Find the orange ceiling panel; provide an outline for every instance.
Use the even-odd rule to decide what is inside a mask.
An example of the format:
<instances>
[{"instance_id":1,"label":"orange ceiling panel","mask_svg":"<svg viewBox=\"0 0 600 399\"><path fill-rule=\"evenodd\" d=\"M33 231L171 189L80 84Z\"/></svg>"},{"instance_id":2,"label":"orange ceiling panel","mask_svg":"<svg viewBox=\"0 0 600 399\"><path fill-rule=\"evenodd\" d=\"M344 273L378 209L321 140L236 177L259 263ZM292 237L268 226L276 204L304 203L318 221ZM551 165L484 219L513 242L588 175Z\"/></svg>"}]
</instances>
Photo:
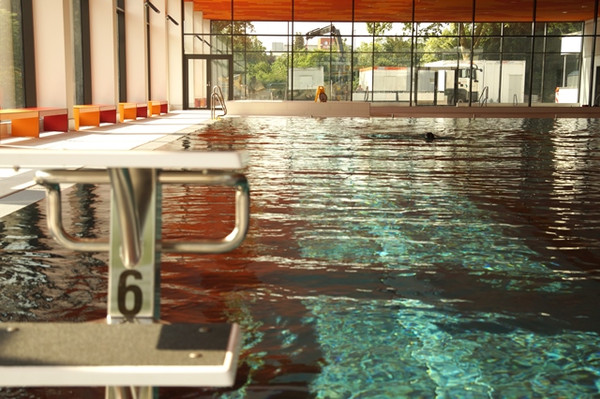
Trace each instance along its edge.
<instances>
[{"instance_id":1,"label":"orange ceiling panel","mask_svg":"<svg viewBox=\"0 0 600 399\"><path fill-rule=\"evenodd\" d=\"M206 19L217 20L230 20L251 21L353 21L352 0L184 0L193 1L195 10L203 12ZM473 19L473 0L362 0L354 0L354 20L360 22L404 22L411 21L414 7L415 22L467 22ZM475 20L479 22L528 22L534 19L533 0L475 0ZM569 22L590 20L594 18L595 0L537 0L536 20L543 22Z\"/></svg>"},{"instance_id":2,"label":"orange ceiling panel","mask_svg":"<svg viewBox=\"0 0 600 399\"><path fill-rule=\"evenodd\" d=\"M484 1L477 1L476 6L475 21L480 22L531 22L533 19L533 14L534 0L486 0Z\"/></svg>"},{"instance_id":3,"label":"orange ceiling panel","mask_svg":"<svg viewBox=\"0 0 600 399\"><path fill-rule=\"evenodd\" d=\"M292 0L279 0L275 1L263 0L234 0L234 19L245 21L258 19L254 18L258 14L265 17L263 20L282 21L287 21L292 20ZM275 19L271 19L275 17L268 17L272 14L274 14L279 18Z\"/></svg>"},{"instance_id":4,"label":"orange ceiling panel","mask_svg":"<svg viewBox=\"0 0 600 399\"><path fill-rule=\"evenodd\" d=\"M473 0L415 0L415 21L424 22L462 22L471 21L473 17Z\"/></svg>"},{"instance_id":5,"label":"orange ceiling panel","mask_svg":"<svg viewBox=\"0 0 600 399\"><path fill-rule=\"evenodd\" d=\"M537 11L536 20L545 22L550 21L555 21L559 18L566 21L582 21L592 19L594 14L595 0L566 0L562 1L552 0L537 0Z\"/></svg>"},{"instance_id":6,"label":"orange ceiling panel","mask_svg":"<svg viewBox=\"0 0 600 399\"><path fill-rule=\"evenodd\" d=\"M352 0L317 1L315 0L300 1L296 0L294 3L294 20L301 21L331 21L332 19L336 21L352 21Z\"/></svg>"},{"instance_id":7,"label":"orange ceiling panel","mask_svg":"<svg viewBox=\"0 0 600 399\"><path fill-rule=\"evenodd\" d=\"M412 0L355 0L355 21L362 22L381 22L385 21L396 22L412 22Z\"/></svg>"},{"instance_id":8,"label":"orange ceiling panel","mask_svg":"<svg viewBox=\"0 0 600 399\"><path fill-rule=\"evenodd\" d=\"M229 0L184 0L187 1L193 1L194 5L194 11L203 11L203 18L211 20L232 20L232 2ZM254 18L250 18L249 20L254 20Z\"/></svg>"}]
</instances>

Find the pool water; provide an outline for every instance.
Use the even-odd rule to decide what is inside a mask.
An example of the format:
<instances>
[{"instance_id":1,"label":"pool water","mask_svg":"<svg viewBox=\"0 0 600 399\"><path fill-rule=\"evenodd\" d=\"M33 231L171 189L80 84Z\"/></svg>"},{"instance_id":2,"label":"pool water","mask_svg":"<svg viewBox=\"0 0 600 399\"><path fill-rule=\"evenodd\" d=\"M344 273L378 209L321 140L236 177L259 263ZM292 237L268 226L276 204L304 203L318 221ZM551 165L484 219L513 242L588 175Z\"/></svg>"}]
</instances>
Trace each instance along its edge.
<instances>
[{"instance_id":1,"label":"pool water","mask_svg":"<svg viewBox=\"0 0 600 399\"><path fill-rule=\"evenodd\" d=\"M251 160L246 172L251 188L251 226L245 244L229 254L202 256L162 254L162 318L173 322L236 321L246 333L235 387L228 389L160 389L160 398L494 398L599 397L600 385L600 121L579 119L400 119L226 118L180 138L163 149L176 150L248 150ZM104 317L107 254L76 253L62 249L48 237L43 201L0 220L0 320L88 320ZM163 196L163 237L170 239L223 234L233 224L231 196L229 189L165 185ZM83 236L105 236L108 231L108 187L79 185L64 198L71 210L64 225ZM103 390L63 389L0 390L7 397L102 397ZM437 137L433 141L424 139L429 130Z\"/></svg>"}]
</instances>

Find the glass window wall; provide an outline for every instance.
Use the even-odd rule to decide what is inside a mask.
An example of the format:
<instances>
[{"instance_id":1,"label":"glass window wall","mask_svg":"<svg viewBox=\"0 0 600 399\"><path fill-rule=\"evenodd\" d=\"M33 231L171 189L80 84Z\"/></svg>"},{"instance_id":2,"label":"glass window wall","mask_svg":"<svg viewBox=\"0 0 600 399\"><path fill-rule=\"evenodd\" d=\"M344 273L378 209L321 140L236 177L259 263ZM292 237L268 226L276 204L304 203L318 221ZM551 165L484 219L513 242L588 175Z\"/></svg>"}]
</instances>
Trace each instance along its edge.
<instances>
[{"instance_id":1,"label":"glass window wall","mask_svg":"<svg viewBox=\"0 0 600 399\"><path fill-rule=\"evenodd\" d=\"M421 23L413 25L408 23L367 23L325 22L247 23L232 35L230 30L216 24L218 34L212 36L224 44L233 36L233 50L236 55L236 78L239 84L235 97L241 99L313 100L317 86L324 86L329 99L335 101L387 101L421 105L492 104L502 103L511 104L542 103L556 102L555 93L557 88L580 90L582 24L545 24L541 35L532 35L532 23ZM294 32L294 35L260 34L256 32Z\"/></svg>"},{"instance_id":2,"label":"glass window wall","mask_svg":"<svg viewBox=\"0 0 600 399\"><path fill-rule=\"evenodd\" d=\"M20 2L8 0L0 0L0 38L0 58L3 64L0 70L0 108L17 108L25 106L24 71L21 19L21 11Z\"/></svg>"},{"instance_id":3,"label":"glass window wall","mask_svg":"<svg viewBox=\"0 0 600 399\"><path fill-rule=\"evenodd\" d=\"M469 0L453 2L455 20L450 21L442 15L436 21L426 9L443 5L443 0L422 0L411 5L399 0L350 0L335 11L324 3L321 15L338 15L338 20L314 21L319 10L303 9L301 3L290 3L290 21L256 21L248 22L212 21L210 35L199 35L193 51L233 54L235 67L235 99L313 100L317 87L323 86L330 101L377 101L402 103L408 105L489 105L493 104L528 105L563 102L573 98L580 104L588 100L592 79L589 69L592 57L590 45L586 59L584 24L544 21L531 22L536 15L533 0L522 2L523 9L531 9L531 16L524 21L496 22L503 11ZM383 3L391 10L395 10L396 21L388 22L373 21ZM427 22L419 22L419 13L429 16ZM588 29L587 40L597 39ZM553 10L538 9L548 16ZM593 6L594 0L586 0L586 6ZM565 95L560 100L556 94L559 90ZM588 77L582 77L587 64Z\"/></svg>"}]
</instances>

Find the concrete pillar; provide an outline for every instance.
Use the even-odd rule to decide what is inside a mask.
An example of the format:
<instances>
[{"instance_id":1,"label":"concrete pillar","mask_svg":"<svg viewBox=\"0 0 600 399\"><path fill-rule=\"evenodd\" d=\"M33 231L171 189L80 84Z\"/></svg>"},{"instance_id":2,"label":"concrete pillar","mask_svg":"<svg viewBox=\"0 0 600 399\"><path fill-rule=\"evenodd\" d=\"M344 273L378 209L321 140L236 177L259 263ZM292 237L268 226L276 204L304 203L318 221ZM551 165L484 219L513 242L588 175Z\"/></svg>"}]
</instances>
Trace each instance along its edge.
<instances>
[{"instance_id":1,"label":"concrete pillar","mask_svg":"<svg viewBox=\"0 0 600 399\"><path fill-rule=\"evenodd\" d=\"M126 43L127 75L127 101L142 103L147 102L147 70L146 32L145 15L145 2L141 0L125 0L125 7Z\"/></svg>"},{"instance_id":2,"label":"concrete pillar","mask_svg":"<svg viewBox=\"0 0 600 399\"><path fill-rule=\"evenodd\" d=\"M90 53L92 84L92 103L97 104L108 104L113 105L118 103L118 57L116 7L116 0L89 0L90 34Z\"/></svg>"},{"instance_id":3,"label":"concrete pillar","mask_svg":"<svg viewBox=\"0 0 600 399\"><path fill-rule=\"evenodd\" d=\"M166 18L167 12L167 5L165 0L152 0L152 4L157 7L161 13L157 13L150 9L148 10L150 23L150 57L149 61L151 74L150 100L167 100L167 94L168 77L167 70L168 61L167 38L166 34L168 22Z\"/></svg>"},{"instance_id":4,"label":"concrete pillar","mask_svg":"<svg viewBox=\"0 0 600 399\"><path fill-rule=\"evenodd\" d=\"M70 24L72 12L69 0L35 0L33 4L34 38L36 67L36 86L37 106L44 107L65 107L70 109L74 98L74 76L72 38Z\"/></svg>"},{"instance_id":5,"label":"concrete pillar","mask_svg":"<svg viewBox=\"0 0 600 399\"><path fill-rule=\"evenodd\" d=\"M183 41L181 34L183 22L183 15L180 0L168 0L166 9L167 14L174 18L180 24L177 25L167 20L167 53L168 83L167 87L168 93L168 99L170 108L180 110L183 108L182 101L183 94L182 63L182 45ZM188 4L194 4L190 2Z\"/></svg>"}]
</instances>

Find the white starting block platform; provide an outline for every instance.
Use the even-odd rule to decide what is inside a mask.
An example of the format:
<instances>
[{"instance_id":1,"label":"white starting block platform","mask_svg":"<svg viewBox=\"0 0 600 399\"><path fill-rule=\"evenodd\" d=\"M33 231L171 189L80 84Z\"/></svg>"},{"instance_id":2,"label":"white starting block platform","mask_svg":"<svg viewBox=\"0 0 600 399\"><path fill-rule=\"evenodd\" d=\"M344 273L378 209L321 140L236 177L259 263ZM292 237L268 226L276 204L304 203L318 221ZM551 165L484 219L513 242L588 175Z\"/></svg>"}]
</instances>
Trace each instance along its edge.
<instances>
[{"instance_id":1,"label":"white starting block platform","mask_svg":"<svg viewBox=\"0 0 600 399\"><path fill-rule=\"evenodd\" d=\"M57 150L5 149L0 149L0 166L20 168L39 169L55 169L79 167L94 168L138 168L171 169L218 170L233 170L245 168L248 158L246 152L222 151L208 152L184 151L91 151Z\"/></svg>"},{"instance_id":2,"label":"white starting block platform","mask_svg":"<svg viewBox=\"0 0 600 399\"><path fill-rule=\"evenodd\" d=\"M103 386L112 387L193 386L217 387L230 386L234 383L242 333L236 324L165 324L160 321L160 252L209 254L228 252L240 245L246 235L249 219L249 190L246 177L236 171L245 168L248 156L242 152L151 151L99 151L0 149L0 167L36 169L36 181L47 190L47 222L51 234L62 246L77 251L109 251L109 267L106 323L0 323L0 386ZM189 184L233 187L235 191L235 228L222 239L188 239L181 241L161 240L161 190L163 184ZM62 222L61 187L63 183L111 184L110 236L106 239L77 238L65 231Z\"/></svg>"},{"instance_id":3,"label":"white starting block platform","mask_svg":"<svg viewBox=\"0 0 600 399\"><path fill-rule=\"evenodd\" d=\"M141 324L127 323L112 325L101 323L1 323L0 328L0 386L14 387L25 386L206 386L223 387L233 385L236 372L240 338L240 332L237 324Z\"/></svg>"}]
</instances>

